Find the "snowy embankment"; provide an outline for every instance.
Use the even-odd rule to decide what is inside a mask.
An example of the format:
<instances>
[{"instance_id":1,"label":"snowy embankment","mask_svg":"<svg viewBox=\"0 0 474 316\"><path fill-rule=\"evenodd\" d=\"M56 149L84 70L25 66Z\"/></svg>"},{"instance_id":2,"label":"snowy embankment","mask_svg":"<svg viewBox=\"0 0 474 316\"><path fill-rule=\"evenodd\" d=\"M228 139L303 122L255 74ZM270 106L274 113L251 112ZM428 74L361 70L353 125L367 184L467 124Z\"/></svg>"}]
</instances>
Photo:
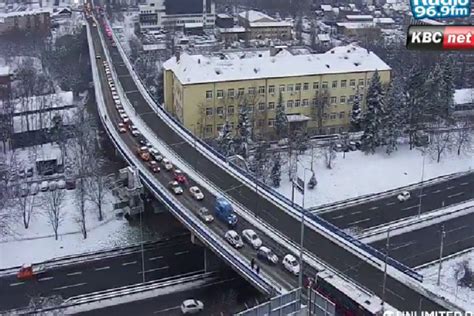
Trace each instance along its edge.
<instances>
[{"instance_id":1,"label":"snowy embankment","mask_svg":"<svg viewBox=\"0 0 474 316\"><path fill-rule=\"evenodd\" d=\"M325 161L321 154L315 153L313 168L318 184L314 190L306 190L305 203L306 208L335 202L368 194L381 192L420 182L422 178L423 156L419 150L409 150L408 145L399 145L399 149L389 156L382 150L373 155L367 155L360 151L347 152L344 159L342 153L336 153L336 158L332 164L332 169L326 168ZM453 152L445 155L438 164L429 154L426 155L424 165L424 180L430 179L444 175L471 170L474 168L474 155L469 153L458 155ZM282 166L281 185L277 191L291 199L291 185L288 174L288 164ZM298 175L302 180L305 176L305 168L311 169L311 151L307 151L299 157L298 168ZM301 205L302 201L301 195L296 191L295 196L295 202ZM306 169L306 182L308 182L312 173Z\"/></svg>"},{"instance_id":2,"label":"snowy embankment","mask_svg":"<svg viewBox=\"0 0 474 316\"><path fill-rule=\"evenodd\" d=\"M419 268L418 270L424 277L424 285L433 291L439 293L447 298L451 301L465 308L465 310L474 311L474 275L472 274L474 270L474 249L469 249L460 254L452 256L443 260L440 281L440 286L437 285L439 265L437 261ZM471 286L465 286L464 283L469 282L470 279Z\"/></svg>"}]
</instances>

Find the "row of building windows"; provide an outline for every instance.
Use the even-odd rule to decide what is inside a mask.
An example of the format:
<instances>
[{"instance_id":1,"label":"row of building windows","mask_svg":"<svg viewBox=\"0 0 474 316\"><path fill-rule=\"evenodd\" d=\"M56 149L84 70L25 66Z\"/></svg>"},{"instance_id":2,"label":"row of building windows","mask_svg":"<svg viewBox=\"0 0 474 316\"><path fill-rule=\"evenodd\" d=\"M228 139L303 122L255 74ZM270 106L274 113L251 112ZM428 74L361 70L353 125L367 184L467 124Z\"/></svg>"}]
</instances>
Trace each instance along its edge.
<instances>
[{"instance_id":1,"label":"row of building windows","mask_svg":"<svg viewBox=\"0 0 474 316\"><path fill-rule=\"evenodd\" d=\"M328 117L332 120L336 119L337 114L338 113L334 112L332 113L323 115L323 119L328 119ZM214 108L206 108L205 113L205 115L209 117L214 115ZM227 109L227 115L232 116L235 114L234 107L230 105ZM215 112L217 114L215 115L224 116L224 109L223 107L218 107ZM341 111L343 112L339 112L339 119L344 119L345 117L345 112ZM260 111L264 111L264 106L261 107L263 108L259 108Z\"/></svg>"},{"instance_id":2,"label":"row of building windows","mask_svg":"<svg viewBox=\"0 0 474 316\"><path fill-rule=\"evenodd\" d=\"M302 91L308 91L310 87L309 83L299 83L295 84L279 85L279 92L286 92ZM231 98L236 97L243 96L245 93L245 88L238 88L237 91L234 89L227 89L227 97ZM259 86L258 89L255 87L249 87L246 92L250 95L254 95L257 93L263 95L267 92L265 86ZM336 80L337 81L332 81L331 88L338 88L338 84L340 84L340 88L347 88L347 80L341 80L340 83ZM224 98L224 90L216 90L216 98ZM213 90L206 90L206 99L213 99ZM275 86L271 84L268 88L268 93L273 94L275 93ZM349 87L356 87L356 80L352 78L349 82ZM323 81L321 85L321 89L328 89L328 81ZM319 82L313 82L313 90L319 90L320 88ZM363 87L365 83L364 79L359 79L358 83L358 87Z\"/></svg>"}]
</instances>

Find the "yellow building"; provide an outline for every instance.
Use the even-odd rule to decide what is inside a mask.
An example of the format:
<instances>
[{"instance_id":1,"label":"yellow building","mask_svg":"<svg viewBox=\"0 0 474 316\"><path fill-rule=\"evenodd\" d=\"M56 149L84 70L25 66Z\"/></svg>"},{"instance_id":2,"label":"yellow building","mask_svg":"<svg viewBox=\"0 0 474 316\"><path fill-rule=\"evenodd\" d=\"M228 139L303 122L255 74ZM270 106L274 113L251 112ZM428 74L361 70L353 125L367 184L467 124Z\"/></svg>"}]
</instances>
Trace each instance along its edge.
<instances>
[{"instance_id":1,"label":"yellow building","mask_svg":"<svg viewBox=\"0 0 474 316\"><path fill-rule=\"evenodd\" d=\"M301 128L314 132L325 134L346 131L350 125L350 116L354 95L358 92L362 97L361 105L364 110L366 88L374 72L378 70L383 83L390 82L390 67L373 53L356 46L350 45L335 48L323 54L293 55L285 49L219 54L209 56L181 54L173 57L164 63L164 94L165 108L188 128L202 138L215 138L226 119L233 128L237 126L240 107L246 104L251 110L251 119L255 134L271 135L275 133L275 115L280 93L286 112L290 129Z\"/></svg>"}]
</instances>

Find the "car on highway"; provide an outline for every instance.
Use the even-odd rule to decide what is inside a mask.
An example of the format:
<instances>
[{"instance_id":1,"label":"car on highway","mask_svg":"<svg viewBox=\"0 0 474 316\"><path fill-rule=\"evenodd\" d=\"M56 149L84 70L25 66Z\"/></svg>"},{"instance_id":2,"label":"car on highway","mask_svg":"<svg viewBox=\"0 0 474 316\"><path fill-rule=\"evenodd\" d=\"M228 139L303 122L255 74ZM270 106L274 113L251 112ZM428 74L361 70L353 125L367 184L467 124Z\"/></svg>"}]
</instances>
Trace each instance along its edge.
<instances>
[{"instance_id":1,"label":"car on highway","mask_svg":"<svg viewBox=\"0 0 474 316\"><path fill-rule=\"evenodd\" d=\"M120 122L122 123L118 123L118 131L121 133L126 133L127 131L127 130L124 123Z\"/></svg>"},{"instance_id":2,"label":"car on highway","mask_svg":"<svg viewBox=\"0 0 474 316\"><path fill-rule=\"evenodd\" d=\"M230 230L225 233L225 236L224 236L228 243L237 249L243 247L243 242L241 238L237 232L233 230Z\"/></svg>"},{"instance_id":3,"label":"car on highway","mask_svg":"<svg viewBox=\"0 0 474 316\"><path fill-rule=\"evenodd\" d=\"M168 188L176 195L181 195L183 192L183 190L180 185L177 181L170 181L168 184Z\"/></svg>"},{"instance_id":4,"label":"car on highway","mask_svg":"<svg viewBox=\"0 0 474 316\"><path fill-rule=\"evenodd\" d=\"M278 259L277 255L273 253L273 251L269 248L265 246L262 246L258 249L257 254L257 258L259 258L261 260L271 264L276 264L278 263Z\"/></svg>"},{"instance_id":5,"label":"car on highway","mask_svg":"<svg viewBox=\"0 0 474 316\"><path fill-rule=\"evenodd\" d=\"M164 167L166 171L171 171L173 169L173 165L167 158L163 158L162 160L162 164Z\"/></svg>"},{"instance_id":6,"label":"car on highway","mask_svg":"<svg viewBox=\"0 0 474 316\"><path fill-rule=\"evenodd\" d=\"M186 315L189 314L193 314L201 312L204 308L204 304L200 301L195 299L188 299L184 301L183 301L180 307L182 314Z\"/></svg>"},{"instance_id":7,"label":"car on highway","mask_svg":"<svg viewBox=\"0 0 474 316\"><path fill-rule=\"evenodd\" d=\"M206 223L209 223L213 221L214 219L214 218L210 211L205 207L201 207L198 211L198 217L203 221Z\"/></svg>"},{"instance_id":8,"label":"car on highway","mask_svg":"<svg viewBox=\"0 0 474 316\"><path fill-rule=\"evenodd\" d=\"M294 275L298 275L300 270L300 266L296 258L291 254L286 254L288 255L285 255L282 261L283 267L288 271Z\"/></svg>"},{"instance_id":9,"label":"car on highway","mask_svg":"<svg viewBox=\"0 0 474 316\"><path fill-rule=\"evenodd\" d=\"M154 157L157 162L162 162L160 161L164 158L160 155L160 152L155 148L153 147L149 149L150 154Z\"/></svg>"},{"instance_id":10,"label":"car on highway","mask_svg":"<svg viewBox=\"0 0 474 316\"><path fill-rule=\"evenodd\" d=\"M189 191L193 198L194 198L199 201L204 199L204 195L200 189L196 186L193 186L189 188Z\"/></svg>"},{"instance_id":11,"label":"car on highway","mask_svg":"<svg viewBox=\"0 0 474 316\"><path fill-rule=\"evenodd\" d=\"M135 125L131 124L130 127L131 134L135 137L137 137L141 134L140 133Z\"/></svg>"},{"instance_id":12,"label":"car on highway","mask_svg":"<svg viewBox=\"0 0 474 316\"><path fill-rule=\"evenodd\" d=\"M246 229L242 231L242 236L245 242L249 243L254 249L257 249L262 246L262 241L255 232L254 230L250 229Z\"/></svg>"},{"instance_id":13,"label":"car on highway","mask_svg":"<svg viewBox=\"0 0 474 316\"><path fill-rule=\"evenodd\" d=\"M101 56L100 55L96 55L96 59L101 59Z\"/></svg>"},{"instance_id":14,"label":"car on highway","mask_svg":"<svg viewBox=\"0 0 474 316\"><path fill-rule=\"evenodd\" d=\"M148 165L149 167L152 172L157 173L161 171L159 170L161 170L157 161L153 160L148 163Z\"/></svg>"},{"instance_id":15,"label":"car on highway","mask_svg":"<svg viewBox=\"0 0 474 316\"><path fill-rule=\"evenodd\" d=\"M178 169L176 169L173 174L174 180L175 180L182 184L185 184L187 181L186 177L182 171Z\"/></svg>"},{"instance_id":16,"label":"car on highway","mask_svg":"<svg viewBox=\"0 0 474 316\"><path fill-rule=\"evenodd\" d=\"M410 192L406 191L404 191L400 193L397 197L397 198L400 202L404 202L410 199L411 195L410 196Z\"/></svg>"},{"instance_id":17,"label":"car on highway","mask_svg":"<svg viewBox=\"0 0 474 316\"><path fill-rule=\"evenodd\" d=\"M150 159L150 155L146 146L142 146L137 148L137 153L140 158L144 161L149 161Z\"/></svg>"}]
</instances>

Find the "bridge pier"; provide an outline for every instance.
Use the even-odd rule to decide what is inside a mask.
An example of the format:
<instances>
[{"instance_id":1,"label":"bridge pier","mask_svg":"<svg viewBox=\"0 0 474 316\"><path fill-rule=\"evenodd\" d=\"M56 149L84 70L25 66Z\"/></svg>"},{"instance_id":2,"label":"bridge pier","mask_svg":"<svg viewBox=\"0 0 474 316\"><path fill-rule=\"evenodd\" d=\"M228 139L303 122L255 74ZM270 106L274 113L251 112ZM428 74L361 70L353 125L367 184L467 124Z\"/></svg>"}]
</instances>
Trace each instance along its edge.
<instances>
[{"instance_id":1,"label":"bridge pier","mask_svg":"<svg viewBox=\"0 0 474 316\"><path fill-rule=\"evenodd\" d=\"M204 268L205 272L207 272L219 270L224 266L226 266L224 262L217 256L211 251L192 233L191 234L191 242L196 245L203 247L204 251Z\"/></svg>"}]
</instances>

